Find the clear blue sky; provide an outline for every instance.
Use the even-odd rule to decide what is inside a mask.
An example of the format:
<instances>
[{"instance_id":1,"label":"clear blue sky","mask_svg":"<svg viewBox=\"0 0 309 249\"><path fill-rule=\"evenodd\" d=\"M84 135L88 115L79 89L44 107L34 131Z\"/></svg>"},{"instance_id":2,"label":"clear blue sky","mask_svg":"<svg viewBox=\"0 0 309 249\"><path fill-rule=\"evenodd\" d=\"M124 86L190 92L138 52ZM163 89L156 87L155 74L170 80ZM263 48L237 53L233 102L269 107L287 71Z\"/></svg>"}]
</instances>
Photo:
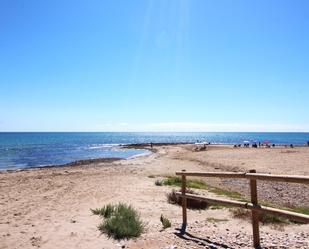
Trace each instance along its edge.
<instances>
[{"instance_id":1,"label":"clear blue sky","mask_svg":"<svg viewBox=\"0 0 309 249\"><path fill-rule=\"evenodd\" d=\"M230 0L221 1L193 0L146 0L62 1L0 0L0 131L155 131L159 130L190 131L309 131L309 1L289 0L268 1Z\"/></svg>"}]
</instances>

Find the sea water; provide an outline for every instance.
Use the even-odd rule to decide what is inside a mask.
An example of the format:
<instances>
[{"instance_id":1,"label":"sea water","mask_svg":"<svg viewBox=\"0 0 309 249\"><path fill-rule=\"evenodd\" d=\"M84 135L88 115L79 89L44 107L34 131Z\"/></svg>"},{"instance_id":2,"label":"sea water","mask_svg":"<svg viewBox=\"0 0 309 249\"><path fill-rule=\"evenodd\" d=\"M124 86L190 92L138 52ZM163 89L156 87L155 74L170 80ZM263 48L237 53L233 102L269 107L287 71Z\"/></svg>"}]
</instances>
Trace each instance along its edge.
<instances>
[{"instance_id":1,"label":"sea water","mask_svg":"<svg viewBox=\"0 0 309 249\"><path fill-rule=\"evenodd\" d=\"M243 143L243 141L262 142L266 140L271 143L280 144L287 144L302 145L306 144L309 139L309 133L260 133L224 132L168 133L144 133L122 132L35 132L23 133L8 132L4 133L0 133L0 170L9 169L16 169L52 165L60 165L80 160L102 158L128 158L150 152L146 150L138 149L124 149L119 146L123 144L140 143L168 143L187 142L191 143L198 142L208 142L222 144L234 144Z\"/></svg>"}]
</instances>

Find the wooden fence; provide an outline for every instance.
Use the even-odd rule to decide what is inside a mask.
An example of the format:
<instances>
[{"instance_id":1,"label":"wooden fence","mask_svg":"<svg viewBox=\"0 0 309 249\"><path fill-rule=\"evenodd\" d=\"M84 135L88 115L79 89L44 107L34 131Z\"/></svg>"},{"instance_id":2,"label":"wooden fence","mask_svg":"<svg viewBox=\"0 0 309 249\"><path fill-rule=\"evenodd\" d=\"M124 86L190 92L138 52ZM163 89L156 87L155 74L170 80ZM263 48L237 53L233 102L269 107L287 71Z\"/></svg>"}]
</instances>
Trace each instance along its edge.
<instances>
[{"instance_id":1,"label":"wooden fence","mask_svg":"<svg viewBox=\"0 0 309 249\"><path fill-rule=\"evenodd\" d=\"M305 176L280 175L264 174L259 174L254 170L250 170L249 173L237 172L187 172L184 170L180 172L176 172L176 175L182 176L182 186L181 191L176 194L182 198L182 208L183 218L182 231L184 232L186 228L187 224L187 199L193 199L206 202L212 204L218 204L236 207L240 208L249 209L252 211L253 245L256 248L260 248L259 221L259 213L263 213L281 216L288 218L292 220L299 221L305 223L309 223L309 215L302 214L284 210L258 205L257 190L257 180L287 182L294 183L309 184L309 177ZM220 199L221 198L210 198L186 193L186 176L205 177L234 178L244 178L250 180L250 185L251 203L242 202L240 201Z\"/></svg>"}]
</instances>

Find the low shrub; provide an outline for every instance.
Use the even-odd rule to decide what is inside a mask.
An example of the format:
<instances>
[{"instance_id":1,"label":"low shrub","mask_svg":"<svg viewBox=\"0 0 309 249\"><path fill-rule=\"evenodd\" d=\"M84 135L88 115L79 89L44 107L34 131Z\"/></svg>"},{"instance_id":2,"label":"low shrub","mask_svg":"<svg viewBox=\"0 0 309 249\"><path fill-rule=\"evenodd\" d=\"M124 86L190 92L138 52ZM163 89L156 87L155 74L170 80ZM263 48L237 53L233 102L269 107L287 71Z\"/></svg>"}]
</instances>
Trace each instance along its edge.
<instances>
[{"instance_id":1,"label":"low shrub","mask_svg":"<svg viewBox=\"0 0 309 249\"><path fill-rule=\"evenodd\" d=\"M187 208L192 209L206 209L208 206L209 205L205 202L193 199L187 199ZM167 197L168 203L172 204L176 204L181 206L182 204L182 198L176 195L176 191L174 189L169 193L168 192ZM192 190L188 189L187 188L186 193L193 194L197 194Z\"/></svg>"},{"instance_id":2,"label":"low shrub","mask_svg":"<svg viewBox=\"0 0 309 249\"><path fill-rule=\"evenodd\" d=\"M245 198L239 193L234 191L226 190L221 188L215 187L211 187L210 186L209 191L217 195L225 196L227 197L241 201L243 201L247 202L248 200Z\"/></svg>"},{"instance_id":3,"label":"low shrub","mask_svg":"<svg viewBox=\"0 0 309 249\"><path fill-rule=\"evenodd\" d=\"M171 227L171 223L168 218L164 217L161 213L160 220L162 224L164 230L165 229Z\"/></svg>"},{"instance_id":4,"label":"low shrub","mask_svg":"<svg viewBox=\"0 0 309 249\"><path fill-rule=\"evenodd\" d=\"M105 218L108 218L114 213L115 209L115 205L109 204L105 206L104 207L95 209L91 209L92 213L95 215L99 215Z\"/></svg>"},{"instance_id":5,"label":"low shrub","mask_svg":"<svg viewBox=\"0 0 309 249\"><path fill-rule=\"evenodd\" d=\"M200 180L192 179L187 179L186 184L187 187L190 188L203 189L207 189L208 186L207 185L204 181ZM181 177L173 176L174 177L169 177L163 180L163 185L174 186L181 187L182 183L182 181Z\"/></svg>"},{"instance_id":6,"label":"low shrub","mask_svg":"<svg viewBox=\"0 0 309 249\"><path fill-rule=\"evenodd\" d=\"M91 210L93 213L101 216L105 218L103 222L98 227L100 231L115 239L121 239L134 237L138 237L144 230L144 225L140 218L139 214L129 205L120 203L117 205L107 205L100 209Z\"/></svg>"},{"instance_id":7,"label":"low shrub","mask_svg":"<svg viewBox=\"0 0 309 249\"><path fill-rule=\"evenodd\" d=\"M299 213L309 215L309 207L302 206L298 207L289 206L291 207L287 208L286 209L286 210Z\"/></svg>"},{"instance_id":8,"label":"low shrub","mask_svg":"<svg viewBox=\"0 0 309 249\"><path fill-rule=\"evenodd\" d=\"M162 186L163 184L162 180L156 180L155 183L156 186Z\"/></svg>"},{"instance_id":9,"label":"low shrub","mask_svg":"<svg viewBox=\"0 0 309 249\"><path fill-rule=\"evenodd\" d=\"M289 221L287 219L277 216L269 214L260 213L259 216L259 221L265 224L282 223L289 223ZM231 209L233 216L234 217L236 218L247 219L251 220L251 211L246 209L238 208L233 208L235 209Z\"/></svg>"},{"instance_id":10,"label":"low shrub","mask_svg":"<svg viewBox=\"0 0 309 249\"><path fill-rule=\"evenodd\" d=\"M259 221L265 224L280 223L290 223L290 221L288 219L281 217L270 214L262 214L262 212L259 216Z\"/></svg>"},{"instance_id":11,"label":"low shrub","mask_svg":"<svg viewBox=\"0 0 309 249\"><path fill-rule=\"evenodd\" d=\"M231 211L234 218L250 218L251 216L251 212L249 210L240 208L234 208L229 211Z\"/></svg>"}]
</instances>

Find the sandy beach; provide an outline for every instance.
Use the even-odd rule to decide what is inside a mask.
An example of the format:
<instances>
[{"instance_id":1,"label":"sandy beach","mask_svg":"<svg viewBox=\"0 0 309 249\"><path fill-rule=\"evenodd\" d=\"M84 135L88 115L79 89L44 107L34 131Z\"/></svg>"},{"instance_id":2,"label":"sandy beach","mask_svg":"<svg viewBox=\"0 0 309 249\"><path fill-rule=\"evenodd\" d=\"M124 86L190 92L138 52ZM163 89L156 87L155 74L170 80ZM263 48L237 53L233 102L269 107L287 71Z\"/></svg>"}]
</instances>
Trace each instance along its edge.
<instances>
[{"instance_id":1,"label":"sandy beach","mask_svg":"<svg viewBox=\"0 0 309 249\"><path fill-rule=\"evenodd\" d=\"M225 145L210 145L206 151L194 151L195 145L154 146L155 152L150 155L124 160L116 160L98 161L79 165L25 170L0 173L0 249L25 248L87 248L91 249L130 248L252 248L252 228L249 220L234 218L230 209L189 210L187 234L181 236L177 229L181 227L182 216L181 207L167 203L166 194L177 187L159 186L154 185L155 180L171 175L182 169L200 171L247 171L254 168L257 172L265 173L303 175L309 176L309 147L285 148L235 148ZM89 209L101 207L107 203L125 202L137 209L147 228L140 238L124 241L116 241L100 233L97 227L102 219L93 215ZM309 225L291 224L277 225L271 224L265 225L261 224L261 243L266 248L309 248ZM309 207L309 187L305 185L262 182L258 184L260 200L288 207ZM247 181L234 180L205 179L209 185L239 192L246 196L249 190ZM161 213L172 221L172 227L163 231L159 218ZM206 195L215 195L205 190L201 191Z\"/></svg>"}]
</instances>

